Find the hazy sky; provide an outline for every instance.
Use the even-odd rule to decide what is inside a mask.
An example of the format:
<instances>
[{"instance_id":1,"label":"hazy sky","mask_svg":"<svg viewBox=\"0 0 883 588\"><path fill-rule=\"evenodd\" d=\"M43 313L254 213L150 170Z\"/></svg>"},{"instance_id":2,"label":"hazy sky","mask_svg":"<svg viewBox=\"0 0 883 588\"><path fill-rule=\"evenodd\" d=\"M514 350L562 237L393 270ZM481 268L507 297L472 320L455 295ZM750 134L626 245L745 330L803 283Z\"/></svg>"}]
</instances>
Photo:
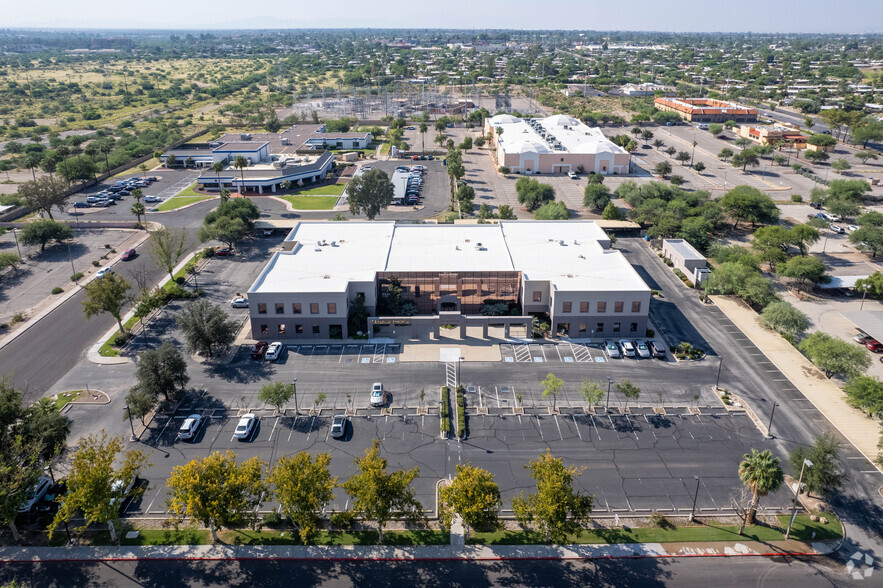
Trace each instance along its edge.
<instances>
[{"instance_id":1,"label":"hazy sky","mask_svg":"<svg viewBox=\"0 0 883 588\"><path fill-rule=\"evenodd\" d=\"M393 0L336 0L329 2L310 0L244 2L240 0L181 0L177 2L136 2L128 0L0 0L0 27L75 28L160 28L165 29L258 28L410 28L539 29L796 32L819 33L867 33L883 31L883 1L879 0L458 0L413 1Z\"/></svg>"}]
</instances>

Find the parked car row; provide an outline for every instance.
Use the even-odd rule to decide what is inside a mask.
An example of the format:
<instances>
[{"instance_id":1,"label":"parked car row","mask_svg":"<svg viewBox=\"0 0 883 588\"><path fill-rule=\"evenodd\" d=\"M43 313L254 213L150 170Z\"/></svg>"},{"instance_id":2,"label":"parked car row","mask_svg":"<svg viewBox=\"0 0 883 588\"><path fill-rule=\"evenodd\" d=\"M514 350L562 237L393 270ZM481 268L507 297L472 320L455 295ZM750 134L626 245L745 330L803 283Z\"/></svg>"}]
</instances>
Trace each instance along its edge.
<instances>
[{"instance_id":1,"label":"parked car row","mask_svg":"<svg viewBox=\"0 0 883 588\"><path fill-rule=\"evenodd\" d=\"M185 418L178 431L177 438L182 441L194 441L200 429L207 423L208 419L201 414L195 413ZM251 439L255 433L260 419L253 412L240 416L233 434L234 439L242 441ZM330 436L334 438L341 438L345 436L349 418L346 414L339 414L332 417ZM30 501L28 505L23 506L20 512L25 512L31 508L33 503L41 497L46 490L41 477L41 481L35 489L36 498ZM134 484L130 484L123 496L128 496ZM119 489L114 487L115 491Z\"/></svg>"},{"instance_id":2,"label":"parked car row","mask_svg":"<svg viewBox=\"0 0 883 588\"><path fill-rule=\"evenodd\" d=\"M663 343L656 341L633 340L623 339L618 341L606 340L604 344L605 351L610 358L619 358L623 357L640 358L666 358L666 350Z\"/></svg>"},{"instance_id":3,"label":"parked car row","mask_svg":"<svg viewBox=\"0 0 883 588\"><path fill-rule=\"evenodd\" d=\"M864 345L869 350L876 353L883 352L883 344L866 333L860 332L853 335L853 340L860 344ZM883 361L882 357L880 361Z\"/></svg>"},{"instance_id":4,"label":"parked car row","mask_svg":"<svg viewBox=\"0 0 883 588\"><path fill-rule=\"evenodd\" d=\"M74 203L74 208L104 207L114 205L118 199L131 195L134 190L148 187L152 182L157 181L158 178L152 176L145 178L130 178L126 180L117 181L114 185L86 198L85 201L79 201ZM160 202L163 200L156 196L144 196L144 202Z\"/></svg>"},{"instance_id":5,"label":"parked car row","mask_svg":"<svg viewBox=\"0 0 883 588\"><path fill-rule=\"evenodd\" d=\"M408 174L406 188L402 204L410 205L414 205L418 204L422 196L422 191L424 183L423 175L426 169L421 165L411 167L403 166L397 166L394 171Z\"/></svg>"}]
</instances>

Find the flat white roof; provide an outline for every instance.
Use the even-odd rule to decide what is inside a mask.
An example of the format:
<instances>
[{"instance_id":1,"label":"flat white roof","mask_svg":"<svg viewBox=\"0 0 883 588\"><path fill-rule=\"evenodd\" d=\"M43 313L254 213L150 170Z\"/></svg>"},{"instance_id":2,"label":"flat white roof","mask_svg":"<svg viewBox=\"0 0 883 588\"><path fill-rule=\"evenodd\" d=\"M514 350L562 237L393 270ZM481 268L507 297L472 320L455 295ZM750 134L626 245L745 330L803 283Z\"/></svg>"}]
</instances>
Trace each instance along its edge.
<instances>
[{"instance_id":1,"label":"flat white roof","mask_svg":"<svg viewBox=\"0 0 883 588\"><path fill-rule=\"evenodd\" d=\"M665 239L664 242L667 245L685 260L693 260L704 261L706 258L701 254L688 242L682 239Z\"/></svg>"},{"instance_id":2,"label":"flat white roof","mask_svg":"<svg viewBox=\"0 0 883 588\"><path fill-rule=\"evenodd\" d=\"M539 125L539 132L526 120L506 115L499 115L489 119L489 125L503 129L503 135L496 135L505 153L525 153L523 152L594 154L605 152L616 153L627 153L625 150L608 140L598 128L591 128L574 118L567 115L555 115L541 119L531 119ZM545 133L546 137L541 136L540 132ZM557 140L558 146L554 145Z\"/></svg>"},{"instance_id":3,"label":"flat white roof","mask_svg":"<svg viewBox=\"0 0 883 588\"><path fill-rule=\"evenodd\" d=\"M305 221L298 224L285 240L298 242L291 252L276 253L248 292L344 292L350 282L374 281L377 272L446 272L521 271L527 280L549 281L554 289L564 291L646 291L650 290L620 251L604 249L610 239L594 221L504 221L499 223L471 225L396 224L392 222L349 221L345 222Z\"/></svg>"}]
</instances>

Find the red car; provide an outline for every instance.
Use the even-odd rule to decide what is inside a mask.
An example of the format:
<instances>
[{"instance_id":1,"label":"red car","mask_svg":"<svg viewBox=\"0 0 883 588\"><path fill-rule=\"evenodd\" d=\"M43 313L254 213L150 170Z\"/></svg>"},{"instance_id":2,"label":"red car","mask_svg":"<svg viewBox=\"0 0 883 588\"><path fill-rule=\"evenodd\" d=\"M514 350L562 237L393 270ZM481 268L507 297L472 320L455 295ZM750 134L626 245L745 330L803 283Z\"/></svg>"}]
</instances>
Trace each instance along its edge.
<instances>
[{"instance_id":1,"label":"red car","mask_svg":"<svg viewBox=\"0 0 883 588\"><path fill-rule=\"evenodd\" d=\"M122 254L121 259L121 260L126 261L132 260L137 254L135 249L134 248L126 251Z\"/></svg>"},{"instance_id":2,"label":"red car","mask_svg":"<svg viewBox=\"0 0 883 588\"><path fill-rule=\"evenodd\" d=\"M229 248L223 248L216 251L216 255L219 256L229 256L233 255L233 250Z\"/></svg>"},{"instance_id":3,"label":"red car","mask_svg":"<svg viewBox=\"0 0 883 588\"><path fill-rule=\"evenodd\" d=\"M876 340L872 339L865 344L866 348L873 352L883 352L883 344Z\"/></svg>"},{"instance_id":4,"label":"red car","mask_svg":"<svg viewBox=\"0 0 883 588\"><path fill-rule=\"evenodd\" d=\"M257 341L254 345L251 350L250 355L252 359L258 360L263 358L268 348L268 343L261 341Z\"/></svg>"}]
</instances>

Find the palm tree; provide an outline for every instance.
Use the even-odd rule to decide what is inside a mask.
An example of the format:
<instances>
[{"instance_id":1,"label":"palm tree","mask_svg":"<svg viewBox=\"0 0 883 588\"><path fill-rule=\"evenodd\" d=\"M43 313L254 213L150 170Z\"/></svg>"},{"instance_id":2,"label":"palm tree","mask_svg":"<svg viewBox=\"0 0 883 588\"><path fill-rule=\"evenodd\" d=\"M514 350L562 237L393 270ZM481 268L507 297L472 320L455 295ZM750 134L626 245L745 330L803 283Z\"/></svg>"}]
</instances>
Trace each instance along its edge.
<instances>
[{"instance_id":1,"label":"palm tree","mask_svg":"<svg viewBox=\"0 0 883 588\"><path fill-rule=\"evenodd\" d=\"M94 162L95 156L99 153L98 147L95 142L91 142L84 148L84 153L90 157Z\"/></svg>"},{"instance_id":2,"label":"palm tree","mask_svg":"<svg viewBox=\"0 0 883 588\"><path fill-rule=\"evenodd\" d=\"M756 512L760 498L778 490L784 480L784 475L779 463L779 458L773 456L769 449L759 452L753 448L749 454L745 454L738 470L739 476L743 483L752 493L752 498L747 510L739 534L741 535L746 525L754 524Z\"/></svg>"},{"instance_id":3,"label":"palm tree","mask_svg":"<svg viewBox=\"0 0 883 588\"><path fill-rule=\"evenodd\" d=\"M425 155L425 134L428 130L428 126L425 122L421 122L419 127L419 131L421 135L422 149L422 150Z\"/></svg>"},{"instance_id":4,"label":"palm tree","mask_svg":"<svg viewBox=\"0 0 883 588\"><path fill-rule=\"evenodd\" d=\"M244 196L244 170L248 165L248 161L245 157L241 155L237 155L234 160L233 165L236 169L239 169L241 174L241 182L240 191Z\"/></svg>"},{"instance_id":5,"label":"palm tree","mask_svg":"<svg viewBox=\"0 0 883 588\"><path fill-rule=\"evenodd\" d=\"M132 191L132 197L137 201L135 202L140 202L143 197L143 192L140 188L136 188L136 189Z\"/></svg>"},{"instance_id":6,"label":"palm tree","mask_svg":"<svg viewBox=\"0 0 883 588\"><path fill-rule=\"evenodd\" d=\"M40 165L41 169L52 177L57 168L57 164L56 160L51 157L47 156L41 160Z\"/></svg>"},{"instance_id":7,"label":"palm tree","mask_svg":"<svg viewBox=\"0 0 883 588\"><path fill-rule=\"evenodd\" d=\"M32 171L33 179L36 180L35 169L40 166L40 156L34 152L30 152L26 157L24 161L24 166Z\"/></svg>"},{"instance_id":8,"label":"palm tree","mask_svg":"<svg viewBox=\"0 0 883 588\"><path fill-rule=\"evenodd\" d=\"M140 171L142 172L142 177L146 177L147 166L143 163L138 166Z\"/></svg>"},{"instance_id":9,"label":"palm tree","mask_svg":"<svg viewBox=\"0 0 883 588\"><path fill-rule=\"evenodd\" d=\"M114 140L112 137L108 137L101 142L98 146L99 151L104 154L106 163L105 171L109 171L109 153L113 151L114 145Z\"/></svg>"},{"instance_id":10,"label":"palm tree","mask_svg":"<svg viewBox=\"0 0 883 588\"><path fill-rule=\"evenodd\" d=\"M62 144L55 150L57 155L62 159L67 158L70 154L70 148L66 145Z\"/></svg>"},{"instance_id":11,"label":"palm tree","mask_svg":"<svg viewBox=\"0 0 883 588\"><path fill-rule=\"evenodd\" d=\"M224 163L220 161L212 163L212 169L216 174L218 184L218 188L220 191L221 187L219 177L220 172L224 170Z\"/></svg>"},{"instance_id":12,"label":"palm tree","mask_svg":"<svg viewBox=\"0 0 883 588\"><path fill-rule=\"evenodd\" d=\"M131 213L136 216L137 221L137 225L139 228L143 225L141 223L141 219L146 213L146 209L143 203L139 200L134 203L131 208Z\"/></svg>"}]
</instances>

